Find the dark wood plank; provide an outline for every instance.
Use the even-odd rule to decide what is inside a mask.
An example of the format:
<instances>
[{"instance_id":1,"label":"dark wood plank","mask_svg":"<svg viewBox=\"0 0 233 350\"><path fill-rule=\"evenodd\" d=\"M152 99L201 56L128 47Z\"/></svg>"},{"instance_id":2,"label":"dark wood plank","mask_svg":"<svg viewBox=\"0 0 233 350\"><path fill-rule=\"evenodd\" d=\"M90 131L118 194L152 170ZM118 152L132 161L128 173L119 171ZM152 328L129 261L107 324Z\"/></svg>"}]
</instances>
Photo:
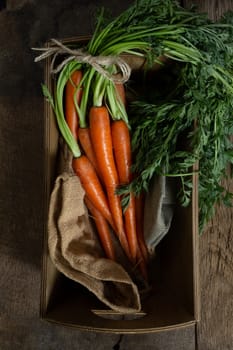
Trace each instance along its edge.
<instances>
[{"instance_id":1,"label":"dark wood plank","mask_svg":"<svg viewBox=\"0 0 233 350\"><path fill-rule=\"evenodd\" d=\"M216 215L210 223L203 234L200 238L200 265L201 287L201 321L198 327L198 337L197 341L199 350L232 350L233 346L233 251L233 210L219 205L216 211ZM188 6L192 3L198 4L199 10L208 13L210 18L215 19L219 18L226 10L233 9L233 1L229 0L215 0L217 1L208 0L204 1L200 0L193 1L185 0L183 5ZM233 191L233 180L226 184Z\"/></svg>"},{"instance_id":2,"label":"dark wood plank","mask_svg":"<svg viewBox=\"0 0 233 350\"><path fill-rule=\"evenodd\" d=\"M35 68L29 48L37 45L49 37L62 37L78 34L87 34L90 30L90 10L95 1L68 1L66 6L64 2L55 1L56 7L44 0L39 1L9 1L9 11L2 11L0 19L1 36L0 71L1 82L0 87L1 102L0 109L0 144L1 166L0 178L1 196L0 204L1 214L1 265L3 269L0 282L1 290L0 308L1 312L0 331L0 345L3 350L16 348L25 349L84 349L91 349L95 343L95 349L111 349L118 340L118 336L88 334L48 324L39 320L40 266L43 215L41 206L43 189L41 180L43 163L42 152L43 99L39 96L39 85L43 79L42 70ZM233 338L233 302L232 298L233 292L232 272L233 268L233 234L231 225L233 213L231 209L220 207L200 240L200 250L202 320L198 328L198 345L200 350L232 350ZM194 327L190 329L151 335L129 336L122 337L121 349L195 350ZM209 13L210 17L216 18L225 10L233 7L233 1L185 0L184 3L186 7L192 2L200 5L200 9ZM110 8L128 7L125 1L107 0L100 3ZM77 17L79 25L75 34L74 31L77 25ZM229 184L233 190L233 184Z\"/></svg>"},{"instance_id":3,"label":"dark wood plank","mask_svg":"<svg viewBox=\"0 0 233 350\"><path fill-rule=\"evenodd\" d=\"M233 9L233 1L231 0L183 0L182 2L183 6L188 8L189 7L193 4L197 5L198 8L200 12L204 12L209 14L208 15L211 19L215 19L219 18L222 14L228 10L229 10Z\"/></svg>"}]
</instances>

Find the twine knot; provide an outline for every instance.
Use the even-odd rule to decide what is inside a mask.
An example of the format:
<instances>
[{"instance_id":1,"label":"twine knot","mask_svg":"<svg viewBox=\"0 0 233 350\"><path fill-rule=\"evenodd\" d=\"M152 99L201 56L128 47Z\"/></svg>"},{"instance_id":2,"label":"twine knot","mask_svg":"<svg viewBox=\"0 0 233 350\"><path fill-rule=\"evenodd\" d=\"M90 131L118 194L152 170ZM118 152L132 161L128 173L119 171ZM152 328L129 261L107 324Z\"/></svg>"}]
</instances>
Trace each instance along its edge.
<instances>
[{"instance_id":1,"label":"twine knot","mask_svg":"<svg viewBox=\"0 0 233 350\"><path fill-rule=\"evenodd\" d=\"M78 62L88 64L94 68L98 72L105 77L115 83L124 83L129 80L131 72L131 68L121 57L117 56L93 56L86 52L82 49L71 49L63 44L59 41L55 39L51 39L51 41L54 45L49 47L43 48L32 48L34 50L43 52L33 60L36 62L38 62L44 59L52 56L50 67L50 72L54 74L60 72L65 65L69 62L73 60L77 60ZM58 55L68 55L68 57L64 58L63 61L56 66L55 62ZM111 74L108 70L109 67L114 65L121 74Z\"/></svg>"}]
</instances>

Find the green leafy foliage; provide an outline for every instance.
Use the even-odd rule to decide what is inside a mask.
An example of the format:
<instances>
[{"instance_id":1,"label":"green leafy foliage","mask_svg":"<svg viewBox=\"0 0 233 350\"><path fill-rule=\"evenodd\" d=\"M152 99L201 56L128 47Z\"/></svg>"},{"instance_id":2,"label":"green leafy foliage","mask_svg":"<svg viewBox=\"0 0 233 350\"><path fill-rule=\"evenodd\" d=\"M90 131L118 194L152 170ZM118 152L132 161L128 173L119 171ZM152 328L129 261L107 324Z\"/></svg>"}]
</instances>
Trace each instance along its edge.
<instances>
[{"instance_id":1,"label":"green leafy foliage","mask_svg":"<svg viewBox=\"0 0 233 350\"><path fill-rule=\"evenodd\" d=\"M193 165L198 163L199 183L200 232L206 223L213 216L215 204L222 202L230 206L232 202L232 195L222 185L223 178L227 177L226 166L232 159L232 144L229 139L233 129L232 107L233 99L233 17L232 13L227 13L218 23L214 23L204 14L198 13L195 7L188 11L182 8L176 0L138 0L130 8L114 19L107 19L102 10L93 38L88 48L92 54L118 54L126 52L138 55L142 54L146 56L147 60L145 67L149 69L159 55L166 57L173 62L168 70L161 68L160 81L154 85L141 81L140 84L144 87L129 108L129 121L132 131L132 143L135 159L132 171L138 176L127 186L120 188L118 192L123 196L122 205L127 205L129 192L133 191L137 195L143 190L148 190L151 178L156 174L180 178L180 189L178 196L182 205L186 206L190 203L192 192L192 179Z\"/></svg>"},{"instance_id":2,"label":"green leafy foliage","mask_svg":"<svg viewBox=\"0 0 233 350\"><path fill-rule=\"evenodd\" d=\"M190 173L194 164L198 161L199 167L199 196L200 218L200 230L202 231L205 225L214 213L215 204L222 202L227 205L232 205L232 194L222 184L222 180L227 177L226 167L228 163L232 163L233 147L230 137L233 129L233 113L232 66L233 54L229 35L229 27L215 25L208 34L203 42L203 31L189 31L189 40L194 42L198 47L205 60L195 66L191 62L182 65L175 76L169 73L173 80L171 90L164 95L154 95L154 99L150 94L149 102L146 94L137 101L132 103L129 113L132 117L130 121L132 128L132 144L135 156L134 171L139 175L130 186L137 193L148 188L150 180L154 174L180 177L181 185L179 196L182 205L188 205L191 199L192 187L192 180ZM177 64L173 68L177 71ZM164 70L162 74L167 74Z\"/></svg>"}]
</instances>

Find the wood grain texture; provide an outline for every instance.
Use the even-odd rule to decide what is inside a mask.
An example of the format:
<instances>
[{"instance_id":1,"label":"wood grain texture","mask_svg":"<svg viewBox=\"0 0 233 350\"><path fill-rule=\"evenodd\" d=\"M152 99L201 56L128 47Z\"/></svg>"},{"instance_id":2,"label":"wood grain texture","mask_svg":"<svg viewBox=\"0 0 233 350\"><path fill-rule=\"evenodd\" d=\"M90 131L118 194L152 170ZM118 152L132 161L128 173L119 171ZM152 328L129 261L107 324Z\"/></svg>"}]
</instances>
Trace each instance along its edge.
<instances>
[{"instance_id":1,"label":"wood grain texture","mask_svg":"<svg viewBox=\"0 0 233 350\"><path fill-rule=\"evenodd\" d=\"M70 0L64 1L30 0L14 1L7 1L7 9L0 12L0 155L1 162L0 183L0 251L1 263L0 286L0 350L20 349L25 350L75 350L104 349L141 350L195 350L195 331L193 327L173 332L135 336L124 336L117 348L118 336L89 333L82 333L76 330L53 325L39 319L40 275L42 248L43 213L42 204L43 185L42 180L43 158L42 140L43 134L43 100L40 90L40 84L43 80L42 65L35 66L32 53L29 48L40 45L50 37L65 37L81 34L88 34L91 29L90 24L93 13L93 6L103 5L118 12L134 1L127 0ZM200 240L201 297L202 305L201 321L198 328L198 350L233 350L233 230L232 226L233 210L219 207L214 218ZM183 0L184 5L189 6L191 2L198 4L200 9L209 13L210 18L216 18L226 10L233 7L233 0ZM233 191L233 183L228 184Z\"/></svg>"},{"instance_id":2,"label":"wood grain texture","mask_svg":"<svg viewBox=\"0 0 233 350\"><path fill-rule=\"evenodd\" d=\"M200 265L201 287L201 321L198 327L197 342L198 350L233 350L233 224L233 210L222 206L217 206L215 216L211 221L200 239ZM192 3L197 4L200 11L208 13L209 17L214 20L220 17L226 10L233 10L233 1L229 0L204 0L192 1L186 0L182 3L187 7ZM233 181L224 184L233 192Z\"/></svg>"},{"instance_id":3,"label":"wood grain texture","mask_svg":"<svg viewBox=\"0 0 233 350\"><path fill-rule=\"evenodd\" d=\"M199 12L203 12L207 13L210 18L214 20L218 18L225 12L229 10L233 9L233 0L183 0L182 3L183 6L188 8L193 4L195 4L198 8Z\"/></svg>"}]
</instances>

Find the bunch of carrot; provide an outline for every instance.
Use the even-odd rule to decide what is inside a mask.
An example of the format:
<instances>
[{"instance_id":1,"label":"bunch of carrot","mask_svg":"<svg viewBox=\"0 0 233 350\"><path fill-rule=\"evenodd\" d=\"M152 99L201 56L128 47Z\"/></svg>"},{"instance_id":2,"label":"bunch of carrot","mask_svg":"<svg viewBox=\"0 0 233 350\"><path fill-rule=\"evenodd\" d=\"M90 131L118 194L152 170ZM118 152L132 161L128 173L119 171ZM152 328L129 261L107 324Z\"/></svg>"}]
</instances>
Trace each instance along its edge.
<instances>
[{"instance_id":1,"label":"bunch of carrot","mask_svg":"<svg viewBox=\"0 0 233 350\"><path fill-rule=\"evenodd\" d=\"M107 257L114 259L115 255L109 227L114 231L126 255L133 264L139 268L146 279L146 266L148 259L148 253L144 239L142 223L143 198L137 198L130 192L128 207L123 212L118 188L131 182L132 176L131 169L132 155L128 120L125 105L125 94L123 85L114 83L95 70L91 64L86 61L72 58L78 54L69 48L65 52L70 56L66 64L60 72L56 84L54 99L46 87L43 87L44 94L51 103L57 118L58 128L73 154L73 169L78 176L86 194L85 202L96 223L97 230ZM148 63L161 61L155 59L162 54L177 61L199 63L203 60L200 54L184 35L188 29L193 15L185 11L183 15L177 3L172 0L166 1L159 1L141 0L134 3L130 8L111 21L106 21L103 10L98 17L96 27L91 39L81 51L94 58L116 58L123 54L130 54L134 56L146 57ZM54 55L52 60L54 64L56 56L60 53L64 54L64 46L58 47L41 54L40 59ZM100 65L109 75L117 73L116 63L110 63Z\"/></svg>"},{"instance_id":2,"label":"bunch of carrot","mask_svg":"<svg viewBox=\"0 0 233 350\"><path fill-rule=\"evenodd\" d=\"M116 193L119 186L129 184L132 179L131 167L132 161L130 133L127 121L125 105L126 101L124 84L116 84L98 75L93 84L94 72L90 69L88 73L83 73L81 69L76 69L69 75L64 90L64 114L66 122L73 136L80 148L80 154L73 157L73 170L78 176L85 192L85 203L95 223L99 238L106 256L110 259L117 260L112 239L110 227L116 235L125 254L135 267L139 268L143 277L147 280L147 270L148 254L143 233L143 197L137 198L131 193L128 205L124 211L121 205L121 197ZM87 109L87 100L90 96L90 83L93 85L93 100L89 109Z\"/></svg>"}]
</instances>

